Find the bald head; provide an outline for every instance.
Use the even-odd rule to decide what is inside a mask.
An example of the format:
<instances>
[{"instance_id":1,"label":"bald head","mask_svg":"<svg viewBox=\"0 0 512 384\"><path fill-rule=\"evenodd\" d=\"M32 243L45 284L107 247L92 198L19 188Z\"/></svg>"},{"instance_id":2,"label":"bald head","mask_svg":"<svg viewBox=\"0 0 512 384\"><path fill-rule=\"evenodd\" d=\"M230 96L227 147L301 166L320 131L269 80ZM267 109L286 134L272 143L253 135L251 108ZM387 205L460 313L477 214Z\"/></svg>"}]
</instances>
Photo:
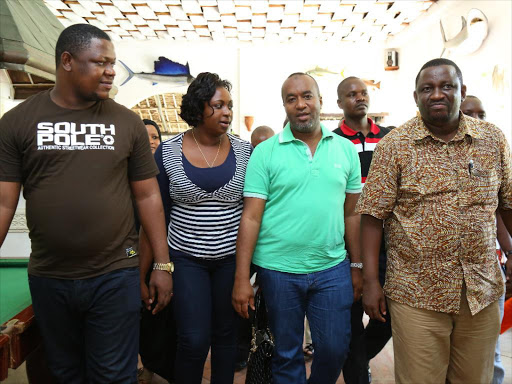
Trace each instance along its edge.
<instances>
[{"instance_id":1,"label":"bald head","mask_svg":"<svg viewBox=\"0 0 512 384\"><path fill-rule=\"evenodd\" d=\"M258 126L253 132L251 135L251 144L255 147L262 142L273 136L275 134L273 130L270 127L266 126Z\"/></svg>"},{"instance_id":2,"label":"bald head","mask_svg":"<svg viewBox=\"0 0 512 384\"><path fill-rule=\"evenodd\" d=\"M486 113L482 103L480 99L475 96L468 95L462 102L460 106L460 109L464 114L474 118L482 120L486 120Z\"/></svg>"}]
</instances>

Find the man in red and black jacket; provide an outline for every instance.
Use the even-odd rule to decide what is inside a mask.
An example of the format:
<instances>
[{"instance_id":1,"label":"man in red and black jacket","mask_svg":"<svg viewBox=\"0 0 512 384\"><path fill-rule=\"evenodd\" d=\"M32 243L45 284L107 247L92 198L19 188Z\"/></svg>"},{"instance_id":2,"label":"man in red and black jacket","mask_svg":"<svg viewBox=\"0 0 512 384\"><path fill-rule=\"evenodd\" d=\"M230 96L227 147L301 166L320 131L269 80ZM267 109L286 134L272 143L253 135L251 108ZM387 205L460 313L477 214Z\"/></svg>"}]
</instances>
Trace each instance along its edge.
<instances>
[{"instance_id":1,"label":"man in red and black jacket","mask_svg":"<svg viewBox=\"0 0 512 384\"><path fill-rule=\"evenodd\" d=\"M344 111L344 119L333 132L350 140L355 145L359 155L361 166L362 183L364 184L369 171L374 149L379 141L391 130L377 125L368 117L370 100L367 88L363 81L356 77L348 77L339 84L337 89L338 97L338 107ZM381 351L391 337L391 328L389 312L386 316L386 322L382 323L376 320L370 320L368 325L365 329L362 321L363 311L362 300L353 303L351 318L352 335L349 353L343 368L344 381L348 384L368 384L371 380L369 369L369 361ZM383 287L385 276L386 256L383 238L381 246L379 265L379 279Z\"/></svg>"}]
</instances>

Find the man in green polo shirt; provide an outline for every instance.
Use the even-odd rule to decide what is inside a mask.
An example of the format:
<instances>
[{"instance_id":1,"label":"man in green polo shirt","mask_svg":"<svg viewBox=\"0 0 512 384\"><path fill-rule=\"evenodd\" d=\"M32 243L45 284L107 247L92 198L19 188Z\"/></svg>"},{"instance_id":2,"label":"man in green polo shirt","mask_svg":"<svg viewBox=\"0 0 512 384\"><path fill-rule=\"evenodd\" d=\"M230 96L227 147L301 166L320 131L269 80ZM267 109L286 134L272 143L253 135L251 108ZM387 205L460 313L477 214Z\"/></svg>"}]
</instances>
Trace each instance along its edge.
<instances>
[{"instance_id":1,"label":"man in green polo shirt","mask_svg":"<svg viewBox=\"0 0 512 384\"><path fill-rule=\"evenodd\" d=\"M309 319L315 352L309 384L334 384L339 376L347 353L350 336L350 308L354 297L361 297L362 281L359 245L359 217L354 211L361 189L361 172L358 154L350 141L332 133L319 123L322 101L316 81L308 75L294 72L282 85L282 99L289 122L281 133L260 144L253 153L247 169L244 191L244 207L237 242L237 265L232 303L241 316L248 317L248 305L254 309L253 291L249 281L249 268L252 261L256 266L268 311L269 325L275 339L275 347L272 367L274 384L296 384L307 383L302 348L305 314Z\"/></svg>"}]
</instances>

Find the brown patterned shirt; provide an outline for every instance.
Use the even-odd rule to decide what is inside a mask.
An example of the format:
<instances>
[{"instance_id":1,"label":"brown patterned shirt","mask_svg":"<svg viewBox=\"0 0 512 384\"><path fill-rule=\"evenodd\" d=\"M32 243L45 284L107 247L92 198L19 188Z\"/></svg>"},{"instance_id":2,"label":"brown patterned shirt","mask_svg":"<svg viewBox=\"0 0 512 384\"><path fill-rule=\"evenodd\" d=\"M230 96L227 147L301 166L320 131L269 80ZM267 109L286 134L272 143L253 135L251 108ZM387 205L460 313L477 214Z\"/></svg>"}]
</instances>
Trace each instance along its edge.
<instances>
[{"instance_id":1,"label":"brown patterned shirt","mask_svg":"<svg viewBox=\"0 0 512 384\"><path fill-rule=\"evenodd\" d=\"M463 282L467 287L467 297L471 313L475 314L499 298L505 290L496 258L495 243L496 236L495 213L497 208L512 209L512 173L509 147L501 130L492 124L465 116L461 113L458 132L450 142L446 143L433 136L419 117L415 117L390 133L377 145L366 184L356 209L359 213L373 216L384 221L384 229L388 250L385 293L392 300L415 307L446 313L458 313Z\"/></svg>"}]
</instances>

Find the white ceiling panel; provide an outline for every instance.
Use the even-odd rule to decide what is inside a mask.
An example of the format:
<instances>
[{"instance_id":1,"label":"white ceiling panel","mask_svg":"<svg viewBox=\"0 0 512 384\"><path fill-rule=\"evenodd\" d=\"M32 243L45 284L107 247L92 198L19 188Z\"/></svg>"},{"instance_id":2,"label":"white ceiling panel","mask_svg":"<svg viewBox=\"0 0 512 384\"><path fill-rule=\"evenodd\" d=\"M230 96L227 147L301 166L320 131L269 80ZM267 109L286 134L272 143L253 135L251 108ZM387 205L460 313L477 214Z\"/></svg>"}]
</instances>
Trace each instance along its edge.
<instances>
[{"instance_id":1,"label":"white ceiling panel","mask_svg":"<svg viewBox=\"0 0 512 384\"><path fill-rule=\"evenodd\" d=\"M292 14L300 14L303 10L304 6L303 2L299 1L290 1L286 3L285 8L285 14L289 15Z\"/></svg>"},{"instance_id":2,"label":"white ceiling panel","mask_svg":"<svg viewBox=\"0 0 512 384\"><path fill-rule=\"evenodd\" d=\"M102 5L105 15L114 18L125 18L125 16L123 14L116 6L112 5Z\"/></svg>"},{"instance_id":3,"label":"white ceiling panel","mask_svg":"<svg viewBox=\"0 0 512 384\"><path fill-rule=\"evenodd\" d=\"M187 40L192 41L197 41L199 40L199 36L195 31L191 31L187 30L185 32L185 36Z\"/></svg>"},{"instance_id":4,"label":"white ceiling panel","mask_svg":"<svg viewBox=\"0 0 512 384\"><path fill-rule=\"evenodd\" d=\"M197 1L195 0L185 0L183 1L182 2L182 6L183 10L187 13L197 14L202 13L202 11L201 7Z\"/></svg>"},{"instance_id":5,"label":"white ceiling panel","mask_svg":"<svg viewBox=\"0 0 512 384\"><path fill-rule=\"evenodd\" d=\"M203 16L195 15L189 15L191 23L195 26L207 26L207 21Z\"/></svg>"},{"instance_id":6,"label":"white ceiling panel","mask_svg":"<svg viewBox=\"0 0 512 384\"><path fill-rule=\"evenodd\" d=\"M303 11L300 16L300 20L315 20L318 14L318 6L305 6L303 9Z\"/></svg>"},{"instance_id":7,"label":"white ceiling panel","mask_svg":"<svg viewBox=\"0 0 512 384\"><path fill-rule=\"evenodd\" d=\"M204 7L216 7L217 5L217 0L199 0L198 2L201 7L203 7L203 11L204 9Z\"/></svg>"},{"instance_id":8,"label":"white ceiling panel","mask_svg":"<svg viewBox=\"0 0 512 384\"><path fill-rule=\"evenodd\" d=\"M267 35L268 34L270 34L279 33L280 31L281 26L279 22L268 22L266 28Z\"/></svg>"},{"instance_id":9,"label":"white ceiling panel","mask_svg":"<svg viewBox=\"0 0 512 384\"><path fill-rule=\"evenodd\" d=\"M235 16L233 15L221 15L221 22L223 23L224 27L236 27L237 25L237 20Z\"/></svg>"},{"instance_id":10,"label":"white ceiling panel","mask_svg":"<svg viewBox=\"0 0 512 384\"><path fill-rule=\"evenodd\" d=\"M251 33L253 38L263 38L265 36L266 32L264 28L253 28Z\"/></svg>"},{"instance_id":11,"label":"white ceiling panel","mask_svg":"<svg viewBox=\"0 0 512 384\"><path fill-rule=\"evenodd\" d=\"M250 21L243 21L237 23L237 28L239 32L246 33L246 32L250 33L252 30L252 26Z\"/></svg>"},{"instance_id":12,"label":"white ceiling panel","mask_svg":"<svg viewBox=\"0 0 512 384\"><path fill-rule=\"evenodd\" d=\"M173 37L184 37L185 35L184 31L181 28L177 27L168 27L167 30L170 36Z\"/></svg>"},{"instance_id":13,"label":"white ceiling panel","mask_svg":"<svg viewBox=\"0 0 512 384\"><path fill-rule=\"evenodd\" d=\"M79 16L82 17L92 17L94 16L90 11L79 4L69 4L70 9Z\"/></svg>"},{"instance_id":14,"label":"white ceiling panel","mask_svg":"<svg viewBox=\"0 0 512 384\"><path fill-rule=\"evenodd\" d=\"M236 6L235 9L235 15L238 21L239 20L251 20L252 18L252 14L251 7L247 6Z\"/></svg>"},{"instance_id":15,"label":"white ceiling panel","mask_svg":"<svg viewBox=\"0 0 512 384\"><path fill-rule=\"evenodd\" d=\"M194 31L195 29L194 25L189 21L180 21L182 20L178 21L178 25L182 30L187 31Z\"/></svg>"},{"instance_id":16,"label":"white ceiling panel","mask_svg":"<svg viewBox=\"0 0 512 384\"><path fill-rule=\"evenodd\" d=\"M207 26L203 26L205 27L198 27L197 26L196 31L199 36L210 36L210 32Z\"/></svg>"},{"instance_id":17,"label":"white ceiling panel","mask_svg":"<svg viewBox=\"0 0 512 384\"><path fill-rule=\"evenodd\" d=\"M89 23L108 32L117 39L164 39L204 41L241 41L244 45L264 41L300 41L306 39L311 40L341 42L346 41L385 41L388 37L398 34L407 26L428 10L435 1L421 0L394 1L390 0L111 0L42 0L65 27L77 23Z\"/></svg>"},{"instance_id":18,"label":"white ceiling panel","mask_svg":"<svg viewBox=\"0 0 512 384\"><path fill-rule=\"evenodd\" d=\"M177 20L172 17L169 15L158 15L158 19L162 25L177 25Z\"/></svg>"},{"instance_id":19,"label":"white ceiling panel","mask_svg":"<svg viewBox=\"0 0 512 384\"><path fill-rule=\"evenodd\" d=\"M224 35L228 38L233 37L237 37L238 33L238 30L235 28L224 28Z\"/></svg>"},{"instance_id":20,"label":"white ceiling panel","mask_svg":"<svg viewBox=\"0 0 512 384\"><path fill-rule=\"evenodd\" d=\"M165 2L160 1L150 0L151 1L147 1L148 6L150 7L153 12L167 12L169 11Z\"/></svg>"},{"instance_id":21,"label":"white ceiling panel","mask_svg":"<svg viewBox=\"0 0 512 384\"><path fill-rule=\"evenodd\" d=\"M226 40L224 33L221 31L214 31L210 33L214 41L217 41L222 42Z\"/></svg>"},{"instance_id":22,"label":"white ceiling panel","mask_svg":"<svg viewBox=\"0 0 512 384\"><path fill-rule=\"evenodd\" d=\"M278 21L282 20L284 13L284 7L282 6L279 6L275 7L269 7L267 14L267 20L272 21Z\"/></svg>"},{"instance_id":23,"label":"white ceiling panel","mask_svg":"<svg viewBox=\"0 0 512 384\"><path fill-rule=\"evenodd\" d=\"M132 6L131 2L124 0L114 0L113 3L113 5L117 7L121 12L136 12L136 9Z\"/></svg>"},{"instance_id":24,"label":"white ceiling panel","mask_svg":"<svg viewBox=\"0 0 512 384\"><path fill-rule=\"evenodd\" d=\"M148 6L142 5L144 6L136 6L135 8L138 14L145 19L150 20L154 20L158 19L156 15L152 9Z\"/></svg>"},{"instance_id":25,"label":"white ceiling panel","mask_svg":"<svg viewBox=\"0 0 512 384\"><path fill-rule=\"evenodd\" d=\"M257 1L253 1L251 4L252 13L255 14L264 13L266 14L268 10L269 6L268 1L266 0L259 0Z\"/></svg>"},{"instance_id":26,"label":"white ceiling panel","mask_svg":"<svg viewBox=\"0 0 512 384\"><path fill-rule=\"evenodd\" d=\"M252 27L265 27L267 23L267 21L265 15L261 15L259 14L257 15L253 15L252 20Z\"/></svg>"},{"instance_id":27,"label":"white ceiling panel","mask_svg":"<svg viewBox=\"0 0 512 384\"><path fill-rule=\"evenodd\" d=\"M224 27L222 23L220 22L210 22L210 20L207 24L209 30L213 32L223 31Z\"/></svg>"},{"instance_id":28,"label":"white ceiling panel","mask_svg":"<svg viewBox=\"0 0 512 384\"><path fill-rule=\"evenodd\" d=\"M217 7L203 7L203 14L205 19L209 21L219 21L221 20L220 15L220 13Z\"/></svg>"},{"instance_id":29,"label":"white ceiling panel","mask_svg":"<svg viewBox=\"0 0 512 384\"><path fill-rule=\"evenodd\" d=\"M148 24L149 28L150 28L156 31L157 30L166 30L166 28L163 24L158 21L152 20L148 20Z\"/></svg>"},{"instance_id":30,"label":"white ceiling panel","mask_svg":"<svg viewBox=\"0 0 512 384\"><path fill-rule=\"evenodd\" d=\"M117 20L111 17L105 15L99 14L96 15L96 16L99 21L108 26L113 25L118 25L119 23ZM146 24L147 24L145 20L144 22Z\"/></svg>"},{"instance_id":31,"label":"white ceiling panel","mask_svg":"<svg viewBox=\"0 0 512 384\"><path fill-rule=\"evenodd\" d=\"M218 8L220 13L223 14L234 14L235 12L235 5L233 1L231 0L220 0L218 3Z\"/></svg>"},{"instance_id":32,"label":"white ceiling panel","mask_svg":"<svg viewBox=\"0 0 512 384\"><path fill-rule=\"evenodd\" d=\"M133 23L132 23L128 20L118 20L120 27L128 31L133 30L137 30L137 29Z\"/></svg>"},{"instance_id":33,"label":"white ceiling panel","mask_svg":"<svg viewBox=\"0 0 512 384\"><path fill-rule=\"evenodd\" d=\"M101 6L95 2L90 0L78 0L78 1L83 7L92 12L102 12L103 10Z\"/></svg>"},{"instance_id":34,"label":"white ceiling panel","mask_svg":"<svg viewBox=\"0 0 512 384\"><path fill-rule=\"evenodd\" d=\"M187 14L183 9L181 6L170 6L168 7L172 17L177 20L188 20L188 18Z\"/></svg>"},{"instance_id":35,"label":"white ceiling panel","mask_svg":"<svg viewBox=\"0 0 512 384\"><path fill-rule=\"evenodd\" d=\"M129 14L131 15L127 15L128 20L133 24L136 26L140 26L147 25L147 20L138 15L133 15Z\"/></svg>"}]
</instances>

